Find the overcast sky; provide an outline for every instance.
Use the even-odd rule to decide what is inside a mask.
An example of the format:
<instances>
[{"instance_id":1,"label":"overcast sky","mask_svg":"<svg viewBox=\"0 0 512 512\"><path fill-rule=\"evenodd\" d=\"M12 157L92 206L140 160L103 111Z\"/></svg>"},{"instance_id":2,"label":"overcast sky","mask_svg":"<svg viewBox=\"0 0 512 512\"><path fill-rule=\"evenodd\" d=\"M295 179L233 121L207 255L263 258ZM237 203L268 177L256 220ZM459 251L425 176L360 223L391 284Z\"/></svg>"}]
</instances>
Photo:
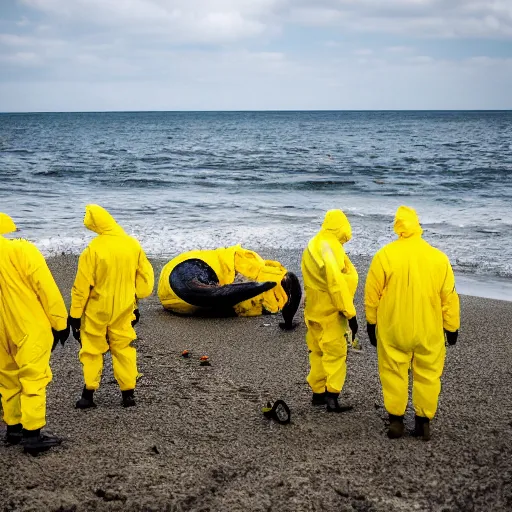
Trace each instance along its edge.
<instances>
[{"instance_id":1,"label":"overcast sky","mask_svg":"<svg viewBox=\"0 0 512 512\"><path fill-rule=\"evenodd\" d=\"M175 110L320 109L512 109L512 0L0 0L0 111Z\"/></svg>"}]
</instances>

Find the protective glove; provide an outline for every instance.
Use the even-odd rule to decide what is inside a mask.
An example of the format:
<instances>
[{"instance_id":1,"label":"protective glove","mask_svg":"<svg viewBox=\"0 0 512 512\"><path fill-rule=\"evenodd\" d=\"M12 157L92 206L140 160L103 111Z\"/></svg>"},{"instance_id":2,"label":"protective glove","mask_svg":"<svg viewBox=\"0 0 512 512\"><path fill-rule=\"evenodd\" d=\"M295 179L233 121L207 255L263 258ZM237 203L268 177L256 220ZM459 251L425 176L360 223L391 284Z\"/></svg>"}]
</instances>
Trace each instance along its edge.
<instances>
[{"instance_id":1,"label":"protective glove","mask_svg":"<svg viewBox=\"0 0 512 512\"><path fill-rule=\"evenodd\" d=\"M59 340L63 347L65 342L68 339L70 331L70 326L69 319L66 328L63 330L58 331L52 328L52 331L54 339L52 347L52 352L56 347L59 342Z\"/></svg>"},{"instance_id":2,"label":"protective glove","mask_svg":"<svg viewBox=\"0 0 512 512\"><path fill-rule=\"evenodd\" d=\"M134 327L139 321L140 317L140 313L138 309L138 308L134 310L135 319L131 322L132 327Z\"/></svg>"},{"instance_id":3,"label":"protective glove","mask_svg":"<svg viewBox=\"0 0 512 512\"><path fill-rule=\"evenodd\" d=\"M367 323L367 331L370 342L372 346L377 347L376 329L376 325L374 324Z\"/></svg>"},{"instance_id":4,"label":"protective glove","mask_svg":"<svg viewBox=\"0 0 512 512\"><path fill-rule=\"evenodd\" d=\"M81 336L80 332L81 326L81 318L77 318L69 317L69 321L71 328L73 336L81 345Z\"/></svg>"},{"instance_id":5,"label":"protective glove","mask_svg":"<svg viewBox=\"0 0 512 512\"><path fill-rule=\"evenodd\" d=\"M354 317L348 320L348 324L352 332L352 339L355 339L355 337L358 331L358 325L357 318L355 315Z\"/></svg>"},{"instance_id":6,"label":"protective glove","mask_svg":"<svg viewBox=\"0 0 512 512\"><path fill-rule=\"evenodd\" d=\"M454 332L444 330L444 332L446 336L446 340L449 345L452 346L456 344L458 336L458 330Z\"/></svg>"}]
</instances>

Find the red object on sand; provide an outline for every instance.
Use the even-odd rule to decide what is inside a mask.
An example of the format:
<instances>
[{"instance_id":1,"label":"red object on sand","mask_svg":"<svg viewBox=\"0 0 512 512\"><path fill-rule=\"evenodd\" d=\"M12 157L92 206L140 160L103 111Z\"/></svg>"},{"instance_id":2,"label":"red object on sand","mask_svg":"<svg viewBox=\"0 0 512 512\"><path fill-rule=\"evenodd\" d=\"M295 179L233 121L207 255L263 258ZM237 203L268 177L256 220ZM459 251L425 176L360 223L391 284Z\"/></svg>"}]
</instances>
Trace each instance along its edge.
<instances>
[{"instance_id":1,"label":"red object on sand","mask_svg":"<svg viewBox=\"0 0 512 512\"><path fill-rule=\"evenodd\" d=\"M200 365L203 366L211 366L210 362L209 361L209 357L206 355L202 355L200 359Z\"/></svg>"}]
</instances>

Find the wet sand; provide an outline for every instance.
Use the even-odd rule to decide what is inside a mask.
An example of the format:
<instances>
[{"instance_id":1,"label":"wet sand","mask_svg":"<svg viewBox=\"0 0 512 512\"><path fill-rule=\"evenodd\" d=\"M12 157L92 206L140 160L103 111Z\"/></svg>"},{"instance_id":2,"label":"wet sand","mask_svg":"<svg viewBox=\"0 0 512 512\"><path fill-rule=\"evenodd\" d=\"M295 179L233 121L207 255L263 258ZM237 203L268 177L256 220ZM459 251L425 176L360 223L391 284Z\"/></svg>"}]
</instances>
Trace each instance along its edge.
<instances>
[{"instance_id":1,"label":"wet sand","mask_svg":"<svg viewBox=\"0 0 512 512\"><path fill-rule=\"evenodd\" d=\"M461 297L462 327L457 346L449 347L438 414L433 423L431 443L408 437L393 441L385 437L385 419L377 371L376 353L366 338L362 294L368 260L354 259L360 273L357 307L364 352L349 352L347 381L341 399L356 406L354 411L339 415L312 408L305 378L308 366L302 321L294 332L282 332L278 327L279 317L209 319L175 317L162 309L155 294L141 303L141 321L138 327L139 370L143 373L136 392L137 407L124 410L120 405L120 396L107 355L101 388L96 395L97 409L84 412L73 408L83 386L77 344L71 337L64 348L58 347L52 358L53 380L48 389L48 430L67 438L61 447L37 457L22 454L21 448L0 446L0 509L31 511L147 510L188 510L293 511L312 510L399 511L512 510L512 303L466 296ZM67 303L78 258L64 255L48 261ZM260 410L268 398L285 400L292 410L292 424L282 426L265 419ZM299 253L261 251L262 256L278 258L292 270L299 271ZM213 366L201 368L198 358L207 353ZM179 354L189 348L193 358L184 361ZM407 410L407 426L412 429L413 411ZM158 277L163 262L154 260L155 273Z\"/></svg>"}]
</instances>

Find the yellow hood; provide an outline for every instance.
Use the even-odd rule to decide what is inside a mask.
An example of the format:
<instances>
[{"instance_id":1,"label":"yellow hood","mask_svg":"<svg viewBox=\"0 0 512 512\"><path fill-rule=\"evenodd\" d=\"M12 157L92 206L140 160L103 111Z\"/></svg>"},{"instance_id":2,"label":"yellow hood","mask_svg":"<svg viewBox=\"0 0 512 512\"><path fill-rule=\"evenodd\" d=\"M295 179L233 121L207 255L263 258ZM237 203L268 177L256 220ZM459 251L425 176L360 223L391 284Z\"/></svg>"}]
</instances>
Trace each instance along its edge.
<instances>
[{"instance_id":1,"label":"yellow hood","mask_svg":"<svg viewBox=\"0 0 512 512\"><path fill-rule=\"evenodd\" d=\"M0 213L0 235L1 235L17 231L17 228L11 217L4 213Z\"/></svg>"},{"instance_id":2,"label":"yellow hood","mask_svg":"<svg viewBox=\"0 0 512 512\"><path fill-rule=\"evenodd\" d=\"M86 206L84 222L85 227L94 232L101 235L116 235L125 234L124 230L120 227L110 213L100 206L94 204L90 204Z\"/></svg>"},{"instance_id":3,"label":"yellow hood","mask_svg":"<svg viewBox=\"0 0 512 512\"><path fill-rule=\"evenodd\" d=\"M322 230L329 232L335 235L338 240L343 244L347 242L351 239L352 234L351 230L351 226L347 218L343 212L338 209L333 210L329 210L326 214L322 226Z\"/></svg>"},{"instance_id":4,"label":"yellow hood","mask_svg":"<svg viewBox=\"0 0 512 512\"><path fill-rule=\"evenodd\" d=\"M396 212L394 224L394 231L399 237L408 238L414 235L421 235L423 231L420 225L417 214L415 210L406 206L400 206Z\"/></svg>"}]
</instances>

